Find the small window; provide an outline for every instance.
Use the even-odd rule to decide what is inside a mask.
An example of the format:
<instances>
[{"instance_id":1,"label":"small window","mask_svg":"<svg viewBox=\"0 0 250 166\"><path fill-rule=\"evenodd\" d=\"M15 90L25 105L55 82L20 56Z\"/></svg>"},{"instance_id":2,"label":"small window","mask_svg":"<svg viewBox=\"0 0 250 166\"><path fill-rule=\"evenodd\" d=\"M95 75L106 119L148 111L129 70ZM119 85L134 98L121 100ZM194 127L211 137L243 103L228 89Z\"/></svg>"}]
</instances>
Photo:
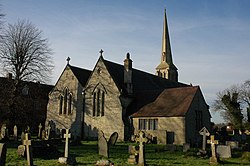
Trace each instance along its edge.
<instances>
[{"instance_id":1,"label":"small window","mask_svg":"<svg viewBox=\"0 0 250 166\"><path fill-rule=\"evenodd\" d=\"M147 120L145 119L139 119L139 130L146 130L147 122Z\"/></svg>"}]
</instances>

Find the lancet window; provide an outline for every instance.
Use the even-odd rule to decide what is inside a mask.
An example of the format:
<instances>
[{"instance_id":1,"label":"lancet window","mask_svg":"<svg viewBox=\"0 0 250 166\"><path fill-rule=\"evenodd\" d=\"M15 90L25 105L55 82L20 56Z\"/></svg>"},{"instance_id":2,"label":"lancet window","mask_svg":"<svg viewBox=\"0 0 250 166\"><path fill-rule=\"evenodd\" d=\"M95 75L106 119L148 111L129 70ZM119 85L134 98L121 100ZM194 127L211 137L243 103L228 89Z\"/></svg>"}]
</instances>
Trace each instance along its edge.
<instances>
[{"instance_id":1,"label":"lancet window","mask_svg":"<svg viewBox=\"0 0 250 166\"><path fill-rule=\"evenodd\" d=\"M59 99L59 114L62 115L60 114L67 115L72 114L72 95L69 91L68 88L66 88L64 89L62 94L60 94Z\"/></svg>"}]
</instances>

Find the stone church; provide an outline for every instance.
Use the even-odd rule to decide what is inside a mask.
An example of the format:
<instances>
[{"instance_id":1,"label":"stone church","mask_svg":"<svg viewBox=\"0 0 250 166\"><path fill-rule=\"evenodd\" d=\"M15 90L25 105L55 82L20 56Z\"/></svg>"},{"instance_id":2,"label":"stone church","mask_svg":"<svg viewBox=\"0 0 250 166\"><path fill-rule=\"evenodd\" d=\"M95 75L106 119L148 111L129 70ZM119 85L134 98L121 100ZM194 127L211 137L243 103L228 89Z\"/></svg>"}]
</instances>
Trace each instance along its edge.
<instances>
[{"instance_id":1,"label":"stone church","mask_svg":"<svg viewBox=\"0 0 250 166\"><path fill-rule=\"evenodd\" d=\"M177 68L173 62L167 23L166 10L164 14L162 45L162 53L160 57L160 63L156 68L156 75L155 75L133 68L133 62L128 52L122 65L115 63L104 58L102 49L100 52L100 56L92 71L73 66L68 62L50 94L47 109L47 115L46 124L51 126L52 132L58 135L62 134L65 129L70 129L72 136L76 139L97 139L98 135L98 130L102 130L107 138L115 131L119 134L118 140L127 140L141 129L156 139L158 143L166 144L167 143L179 144L188 143L193 143L197 140L198 132L204 126L209 129L211 116L207 105L199 86L193 86L178 82L178 73Z\"/></svg>"}]
</instances>

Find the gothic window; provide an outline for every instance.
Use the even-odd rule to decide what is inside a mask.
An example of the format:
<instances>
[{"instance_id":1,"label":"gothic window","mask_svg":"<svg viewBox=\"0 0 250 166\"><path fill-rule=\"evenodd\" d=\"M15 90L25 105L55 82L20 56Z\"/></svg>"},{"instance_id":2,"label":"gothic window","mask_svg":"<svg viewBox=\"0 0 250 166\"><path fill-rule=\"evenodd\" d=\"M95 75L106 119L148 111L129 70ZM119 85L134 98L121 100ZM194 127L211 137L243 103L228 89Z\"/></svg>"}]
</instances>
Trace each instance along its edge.
<instances>
[{"instance_id":1,"label":"gothic window","mask_svg":"<svg viewBox=\"0 0 250 166\"><path fill-rule=\"evenodd\" d=\"M72 114L72 94L70 93L69 92L68 88L65 88L63 92L64 93L60 95L59 98L59 114L65 114L63 115L69 114L67 115Z\"/></svg>"},{"instance_id":2,"label":"gothic window","mask_svg":"<svg viewBox=\"0 0 250 166\"><path fill-rule=\"evenodd\" d=\"M93 92L93 116L104 116L105 106L105 94L106 92L103 86L99 86L99 83L95 88Z\"/></svg>"},{"instance_id":3,"label":"gothic window","mask_svg":"<svg viewBox=\"0 0 250 166\"><path fill-rule=\"evenodd\" d=\"M63 100L63 96L61 94L59 97L59 114L62 114Z\"/></svg>"}]
</instances>

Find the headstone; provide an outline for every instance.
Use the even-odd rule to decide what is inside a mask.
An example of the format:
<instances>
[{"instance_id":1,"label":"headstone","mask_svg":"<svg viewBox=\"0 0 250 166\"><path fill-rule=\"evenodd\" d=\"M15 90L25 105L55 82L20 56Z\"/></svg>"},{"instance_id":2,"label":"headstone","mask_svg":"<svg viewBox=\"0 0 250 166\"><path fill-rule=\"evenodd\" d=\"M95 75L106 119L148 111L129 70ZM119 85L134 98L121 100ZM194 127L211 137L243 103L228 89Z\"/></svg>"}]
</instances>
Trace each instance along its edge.
<instances>
[{"instance_id":1,"label":"headstone","mask_svg":"<svg viewBox=\"0 0 250 166\"><path fill-rule=\"evenodd\" d=\"M47 131L46 141L47 139L48 141L50 137L51 127L49 124Z\"/></svg>"},{"instance_id":2,"label":"headstone","mask_svg":"<svg viewBox=\"0 0 250 166\"><path fill-rule=\"evenodd\" d=\"M65 148L64 157L60 157L58 160L59 163L64 164L69 164L70 163L69 156L69 138L71 138L71 134L69 133L69 129L66 129L66 132L63 137L65 138Z\"/></svg>"},{"instance_id":3,"label":"headstone","mask_svg":"<svg viewBox=\"0 0 250 166\"><path fill-rule=\"evenodd\" d=\"M183 152L187 152L190 148L190 144L188 143L184 143L183 146Z\"/></svg>"},{"instance_id":4,"label":"headstone","mask_svg":"<svg viewBox=\"0 0 250 166\"><path fill-rule=\"evenodd\" d=\"M149 140L145 137L144 132L140 131L139 133L139 137L135 138L135 141L138 142L139 142L139 155L138 164L139 166L143 166L145 165L144 152L144 143L145 143Z\"/></svg>"},{"instance_id":5,"label":"headstone","mask_svg":"<svg viewBox=\"0 0 250 166\"><path fill-rule=\"evenodd\" d=\"M0 134L1 139L4 139L6 135L6 124L2 124L1 129L1 136Z\"/></svg>"},{"instance_id":6,"label":"headstone","mask_svg":"<svg viewBox=\"0 0 250 166\"><path fill-rule=\"evenodd\" d=\"M231 147L228 145L218 145L216 149L216 150L218 157L225 158L231 158Z\"/></svg>"},{"instance_id":7,"label":"headstone","mask_svg":"<svg viewBox=\"0 0 250 166\"><path fill-rule=\"evenodd\" d=\"M25 138L25 133L23 131L21 134L21 139L22 145Z\"/></svg>"},{"instance_id":8,"label":"headstone","mask_svg":"<svg viewBox=\"0 0 250 166\"><path fill-rule=\"evenodd\" d=\"M206 149L206 145L207 141L206 143L206 137L210 135L209 131L205 128L207 127L203 127L199 132L200 136L201 134L203 138L202 141L203 139L202 147L202 151L204 151L205 153Z\"/></svg>"},{"instance_id":9,"label":"headstone","mask_svg":"<svg viewBox=\"0 0 250 166\"><path fill-rule=\"evenodd\" d=\"M5 166L6 159L6 155L7 149L5 144L4 143L0 143L0 164L1 166Z\"/></svg>"},{"instance_id":10,"label":"headstone","mask_svg":"<svg viewBox=\"0 0 250 166\"><path fill-rule=\"evenodd\" d=\"M239 147L239 142L235 141L226 141L226 145L232 146L231 147L232 151L234 149L238 149Z\"/></svg>"},{"instance_id":11,"label":"headstone","mask_svg":"<svg viewBox=\"0 0 250 166\"><path fill-rule=\"evenodd\" d=\"M41 134L42 124L40 123L38 127L39 127L38 138L41 138Z\"/></svg>"},{"instance_id":12,"label":"headstone","mask_svg":"<svg viewBox=\"0 0 250 166\"><path fill-rule=\"evenodd\" d=\"M22 158L25 154L25 146L23 145L19 145L17 151L18 156L22 156Z\"/></svg>"},{"instance_id":13,"label":"headstone","mask_svg":"<svg viewBox=\"0 0 250 166\"><path fill-rule=\"evenodd\" d=\"M98 141L99 155L107 157L109 157L109 150L107 141L105 137L104 136L103 132L101 131L99 131L98 133L99 137L98 135Z\"/></svg>"},{"instance_id":14,"label":"headstone","mask_svg":"<svg viewBox=\"0 0 250 166\"><path fill-rule=\"evenodd\" d=\"M128 164L133 164L131 165L137 164L138 156L138 152L135 147L135 146L130 145L128 149L130 155L128 159Z\"/></svg>"},{"instance_id":15,"label":"headstone","mask_svg":"<svg viewBox=\"0 0 250 166\"><path fill-rule=\"evenodd\" d=\"M42 140L46 140L46 131L44 130L42 130Z\"/></svg>"},{"instance_id":16,"label":"headstone","mask_svg":"<svg viewBox=\"0 0 250 166\"><path fill-rule=\"evenodd\" d=\"M217 163L217 159L216 154L215 145L218 144L218 140L214 140L214 135L211 135L210 138L211 139L206 141L208 142L206 143L211 144L212 157L211 155L210 159L210 163L215 164Z\"/></svg>"},{"instance_id":17,"label":"headstone","mask_svg":"<svg viewBox=\"0 0 250 166\"><path fill-rule=\"evenodd\" d=\"M33 159L31 145L31 140L29 140L29 135L27 132L25 135L25 140L23 140L23 145L25 145L26 150L27 162L28 166L33 166Z\"/></svg>"},{"instance_id":18,"label":"headstone","mask_svg":"<svg viewBox=\"0 0 250 166\"><path fill-rule=\"evenodd\" d=\"M118 138L118 134L119 133L115 132L110 136L108 143L109 147L110 146L116 145L115 144Z\"/></svg>"},{"instance_id":19,"label":"headstone","mask_svg":"<svg viewBox=\"0 0 250 166\"><path fill-rule=\"evenodd\" d=\"M14 136L14 140L17 141L18 139L17 130L17 126L15 124L13 131L14 131L14 135L12 136Z\"/></svg>"}]
</instances>

